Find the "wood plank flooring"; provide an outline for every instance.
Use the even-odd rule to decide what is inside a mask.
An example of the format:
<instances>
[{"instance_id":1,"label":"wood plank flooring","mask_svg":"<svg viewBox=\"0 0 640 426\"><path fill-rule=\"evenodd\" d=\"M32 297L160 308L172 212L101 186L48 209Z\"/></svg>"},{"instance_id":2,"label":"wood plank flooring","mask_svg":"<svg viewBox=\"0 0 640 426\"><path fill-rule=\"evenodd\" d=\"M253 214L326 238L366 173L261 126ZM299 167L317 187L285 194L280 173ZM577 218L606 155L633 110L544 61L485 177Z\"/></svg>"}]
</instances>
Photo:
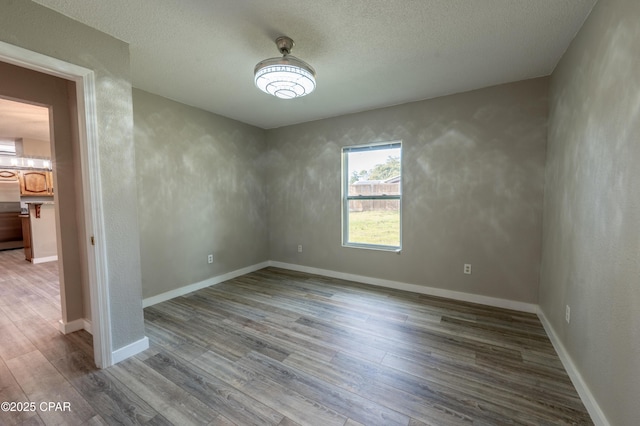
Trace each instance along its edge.
<instances>
[{"instance_id":1,"label":"wood plank flooring","mask_svg":"<svg viewBox=\"0 0 640 426\"><path fill-rule=\"evenodd\" d=\"M503 425L588 425L592 423L542 327L534 315L374 287L329 278L269 268L145 309L146 332L152 344L149 350L102 371L93 367L91 335L83 331L64 336L57 332L50 305L56 297L54 264L30 265L11 252L0 252L0 401L71 401L72 412L0 413L0 424L151 424L198 425Z\"/></svg>"}]
</instances>

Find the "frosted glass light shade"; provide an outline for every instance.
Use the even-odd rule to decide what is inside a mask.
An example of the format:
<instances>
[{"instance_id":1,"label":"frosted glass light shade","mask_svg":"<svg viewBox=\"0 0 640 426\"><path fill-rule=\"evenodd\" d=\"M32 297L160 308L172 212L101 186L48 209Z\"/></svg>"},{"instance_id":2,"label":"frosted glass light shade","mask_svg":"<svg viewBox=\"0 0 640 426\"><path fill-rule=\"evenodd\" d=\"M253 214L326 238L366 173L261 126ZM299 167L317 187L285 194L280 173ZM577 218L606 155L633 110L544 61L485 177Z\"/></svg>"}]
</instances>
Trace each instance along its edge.
<instances>
[{"instance_id":1,"label":"frosted glass light shade","mask_svg":"<svg viewBox=\"0 0 640 426\"><path fill-rule=\"evenodd\" d=\"M289 55L286 55L281 58L273 58L262 61L256 65L254 72L254 81L256 86L261 90L282 99L291 99L304 96L314 91L316 85L315 76L315 72L312 67L297 58Z\"/></svg>"}]
</instances>

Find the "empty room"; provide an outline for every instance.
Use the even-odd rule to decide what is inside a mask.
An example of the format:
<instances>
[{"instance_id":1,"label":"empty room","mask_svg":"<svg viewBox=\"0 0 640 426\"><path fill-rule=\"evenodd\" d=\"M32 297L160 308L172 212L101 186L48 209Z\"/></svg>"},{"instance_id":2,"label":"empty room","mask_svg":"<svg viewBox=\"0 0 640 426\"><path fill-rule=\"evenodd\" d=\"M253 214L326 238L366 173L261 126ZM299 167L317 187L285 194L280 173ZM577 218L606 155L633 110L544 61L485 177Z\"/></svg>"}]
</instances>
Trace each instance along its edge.
<instances>
[{"instance_id":1,"label":"empty room","mask_svg":"<svg viewBox=\"0 0 640 426\"><path fill-rule=\"evenodd\" d=\"M345 425L637 425L640 420L640 201L640 3L636 0L400 0L396 1L120 0L0 0L0 214L14 225L25 208L30 228L11 228L13 240L0 247L0 423L4 424ZM51 254L38 254L36 232L48 220ZM26 151L37 124L45 151ZM34 175L45 176L46 189L25 189ZM34 120L23 111L37 111L43 119ZM3 221L0 236L10 233Z\"/></svg>"}]
</instances>

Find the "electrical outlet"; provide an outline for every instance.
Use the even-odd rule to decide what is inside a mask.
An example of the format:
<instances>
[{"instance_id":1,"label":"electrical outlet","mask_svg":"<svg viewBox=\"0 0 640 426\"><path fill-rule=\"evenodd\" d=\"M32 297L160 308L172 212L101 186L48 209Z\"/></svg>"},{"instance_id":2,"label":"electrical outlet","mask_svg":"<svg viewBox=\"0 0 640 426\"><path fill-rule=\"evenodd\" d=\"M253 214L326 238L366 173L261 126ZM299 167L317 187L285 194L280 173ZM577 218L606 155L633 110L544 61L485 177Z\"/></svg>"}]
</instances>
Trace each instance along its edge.
<instances>
[{"instance_id":1,"label":"electrical outlet","mask_svg":"<svg viewBox=\"0 0 640 426\"><path fill-rule=\"evenodd\" d=\"M567 323L569 324L570 322L570 306L568 305L566 305L565 318Z\"/></svg>"},{"instance_id":2,"label":"electrical outlet","mask_svg":"<svg viewBox=\"0 0 640 426\"><path fill-rule=\"evenodd\" d=\"M213 254L209 254L207 259L209 264L212 264L213 262Z\"/></svg>"},{"instance_id":3,"label":"electrical outlet","mask_svg":"<svg viewBox=\"0 0 640 426\"><path fill-rule=\"evenodd\" d=\"M303 251L303 247L302 245L298 245L297 249L298 253L302 253Z\"/></svg>"},{"instance_id":4,"label":"electrical outlet","mask_svg":"<svg viewBox=\"0 0 640 426\"><path fill-rule=\"evenodd\" d=\"M471 274L472 272L471 264L464 264L464 266L463 270L464 274Z\"/></svg>"}]
</instances>

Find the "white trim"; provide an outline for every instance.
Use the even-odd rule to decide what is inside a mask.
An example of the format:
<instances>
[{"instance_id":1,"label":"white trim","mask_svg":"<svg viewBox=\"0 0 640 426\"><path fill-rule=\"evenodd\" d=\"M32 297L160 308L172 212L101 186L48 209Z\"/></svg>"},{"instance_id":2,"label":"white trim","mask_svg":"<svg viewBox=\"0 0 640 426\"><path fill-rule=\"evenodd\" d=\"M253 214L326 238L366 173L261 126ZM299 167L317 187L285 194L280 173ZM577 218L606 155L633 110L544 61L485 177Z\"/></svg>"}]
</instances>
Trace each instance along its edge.
<instances>
[{"instance_id":1,"label":"white trim","mask_svg":"<svg viewBox=\"0 0 640 426\"><path fill-rule=\"evenodd\" d=\"M90 71L77 85L77 105L79 113L80 154L81 160L82 185L84 197L85 233L87 240L85 246L88 259L94 259L88 263L90 295L92 318L94 349L94 358L98 368L105 368L113 364L112 355L112 343L108 273L106 262L107 255L102 202L102 190L98 143L98 135L95 84L95 74ZM95 245L89 242L93 236Z\"/></svg>"},{"instance_id":2,"label":"white trim","mask_svg":"<svg viewBox=\"0 0 640 426\"><path fill-rule=\"evenodd\" d=\"M38 258L32 258L31 261L34 264L44 263L49 262L56 261L58 260L58 256L56 254L55 256L51 256Z\"/></svg>"},{"instance_id":3,"label":"white trim","mask_svg":"<svg viewBox=\"0 0 640 426\"><path fill-rule=\"evenodd\" d=\"M274 261L267 261L240 269L199 282L175 289L158 295L143 299L143 308L151 306L234 278L271 266L296 271L353 281L383 287L446 298L461 301L475 303L530 313L538 313L538 305L521 302L436 288L364 276L305 266Z\"/></svg>"},{"instance_id":4,"label":"white trim","mask_svg":"<svg viewBox=\"0 0 640 426\"><path fill-rule=\"evenodd\" d=\"M606 418L596 399L590 390L566 349L559 338L554 329L540 308L538 308L537 314L550 340L571 380L588 412L595 425L604 426L611 426Z\"/></svg>"},{"instance_id":5,"label":"white trim","mask_svg":"<svg viewBox=\"0 0 640 426\"><path fill-rule=\"evenodd\" d=\"M79 319L69 322L65 323L62 319L58 321L58 327L59 331L63 334L69 334L81 330L85 329L84 319Z\"/></svg>"},{"instance_id":6,"label":"white trim","mask_svg":"<svg viewBox=\"0 0 640 426\"><path fill-rule=\"evenodd\" d=\"M84 330L91 334L92 334L92 330L91 321L84 319L78 319L73 321L66 323L62 320L58 320L58 327L59 331L63 334L69 334L77 331Z\"/></svg>"},{"instance_id":7,"label":"white trim","mask_svg":"<svg viewBox=\"0 0 640 426\"><path fill-rule=\"evenodd\" d=\"M383 287L395 289L456 300L530 313L536 313L538 310L538 305L522 302L449 290L382 279L310 267L274 261L270 261L269 266L285 269L353 281Z\"/></svg>"},{"instance_id":8,"label":"white trim","mask_svg":"<svg viewBox=\"0 0 640 426\"><path fill-rule=\"evenodd\" d=\"M402 229L403 181L402 177L403 151L403 142L401 139L392 141L383 141L365 144L345 146L341 147L341 167L342 173L341 213L342 223L341 229L342 247L348 248L374 250L392 252L400 254L402 250ZM382 195L382 199L399 201L399 246L378 245L367 243L349 242L349 201L353 200L349 194L349 184L350 176L348 175L349 165L349 154L353 152L357 152L359 148L367 148L374 150L400 149L400 191L399 195Z\"/></svg>"},{"instance_id":9,"label":"white trim","mask_svg":"<svg viewBox=\"0 0 640 426\"><path fill-rule=\"evenodd\" d=\"M95 248L86 242L91 308L93 313L92 326L94 330L94 359L99 369L112 365L110 311L106 262L106 253L101 192L100 164L98 154L98 140L95 83L95 76L92 70L0 41L0 60L11 64L74 81L76 85L79 135L84 206L84 219L87 238L94 236L97 243Z\"/></svg>"},{"instance_id":10,"label":"white trim","mask_svg":"<svg viewBox=\"0 0 640 426\"><path fill-rule=\"evenodd\" d=\"M207 279L202 281L175 289L158 295L143 299L143 308L144 308L196 291L241 276L270 266L270 262L261 262L263 263L256 264Z\"/></svg>"},{"instance_id":11,"label":"white trim","mask_svg":"<svg viewBox=\"0 0 640 426\"><path fill-rule=\"evenodd\" d=\"M83 76L85 72L92 71L83 67L63 61L59 59L51 57L1 41L0 42L0 57L5 62L25 68L62 78L77 81L77 77Z\"/></svg>"},{"instance_id":12,"label":"white trim","mask_svg":"<svg viewBox=\"0 0 640 426\"><path fill-rule=\"evenodd\" d=\"M85 318L84 320L83 318L84 326L84 330L90 334L94 335L93 334L92 329L92 325L91 321Z\"/></svg>"},{"instance_id":13,"label":"white trim","mask_svg":"<svg viewBox=\"0 0 640 426\"><path fill-rule=\"evenodd\" d=\"M124 360L141 352L149 348L149 341L147 337L144 338L123 347L114 351L111 355L112 365Z\"/></svg>"}]
</instances>

